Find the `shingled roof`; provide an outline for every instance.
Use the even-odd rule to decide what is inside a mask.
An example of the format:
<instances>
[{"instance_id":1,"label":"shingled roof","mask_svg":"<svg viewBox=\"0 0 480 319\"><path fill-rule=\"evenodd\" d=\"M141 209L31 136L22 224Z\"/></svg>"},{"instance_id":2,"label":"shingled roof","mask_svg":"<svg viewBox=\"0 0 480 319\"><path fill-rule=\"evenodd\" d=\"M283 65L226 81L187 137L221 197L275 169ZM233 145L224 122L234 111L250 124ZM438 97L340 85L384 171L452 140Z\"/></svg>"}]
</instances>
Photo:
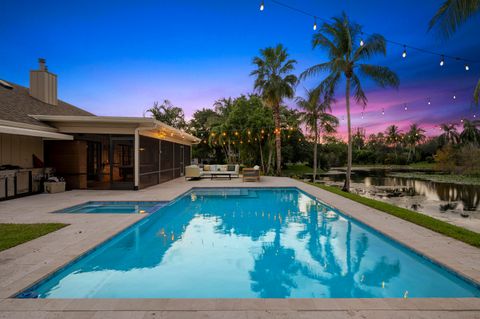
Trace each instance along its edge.
<instances>
[{"instance_id":1,"label":"shingled roof","mask_svg":"<svg viewBox=\"0 0 480 319\"><path fill-rule=\"evenodd\" d=\"M46 127L50 127L50 126L29 116L30 115L60 115L83 116L93 116L95 115L84 110L62 101L58 99L58 105L51 105L43 102L31 96L29 92L28 88L8 82L12 88L8 88L0 84L0 120L3 120Z\"/></svg>"}]
</instances>

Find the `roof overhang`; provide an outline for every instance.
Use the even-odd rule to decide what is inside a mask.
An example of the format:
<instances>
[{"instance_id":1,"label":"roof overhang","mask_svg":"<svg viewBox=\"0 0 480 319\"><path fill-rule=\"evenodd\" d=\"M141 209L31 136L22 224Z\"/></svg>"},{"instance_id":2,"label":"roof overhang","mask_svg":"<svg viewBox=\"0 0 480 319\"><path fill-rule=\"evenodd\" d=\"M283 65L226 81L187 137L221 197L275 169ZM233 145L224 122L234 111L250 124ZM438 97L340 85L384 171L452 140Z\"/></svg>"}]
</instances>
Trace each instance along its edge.
<instances>
[{"instance_id":1,"label":"roof overhang","mask_svg":"<svg viewBox=\"0 0 480 319\"><path fill-rule=\"evenodd\" d=\"M48 115L30 115L31 117L55 127L62 133L121 134L134 134L136 129L142 135L184 144L196 144L200 143L200 139L192 135L163 123L152 118L136 117L91 116L70 116Z\"/></svg>"},{"instance_id":2,"label":"roof overhang","mask_svg":"<svg viewBox=\"0 0 480 319\"><path fill-rule=\"evenodd\" d=\"M30 136L39 137L44 139L61 140L73 140L73 136L49 131L30 129L17 127L5 126L0 126L0 133L15 135Z\"/></svg>"}]
</instances>

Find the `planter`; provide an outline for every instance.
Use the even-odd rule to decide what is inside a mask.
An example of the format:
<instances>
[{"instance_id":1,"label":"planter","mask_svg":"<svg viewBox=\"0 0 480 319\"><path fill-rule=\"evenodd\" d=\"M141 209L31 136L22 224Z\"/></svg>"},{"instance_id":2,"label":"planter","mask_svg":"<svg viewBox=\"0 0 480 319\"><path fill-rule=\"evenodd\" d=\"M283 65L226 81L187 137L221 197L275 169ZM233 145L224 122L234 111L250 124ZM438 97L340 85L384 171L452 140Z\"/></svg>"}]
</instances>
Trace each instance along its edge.
<instances>
[{"instance_id":1,"label":"planter","mask_svg":"<svg viewBox=\"0 0 480 319\"><path fill-rule=\"evenodd\" d=\"M56 193L65 192L66 183L64 182L45 182L44 185L44 191L50 193Z\"/></svg>"}]
</instances>

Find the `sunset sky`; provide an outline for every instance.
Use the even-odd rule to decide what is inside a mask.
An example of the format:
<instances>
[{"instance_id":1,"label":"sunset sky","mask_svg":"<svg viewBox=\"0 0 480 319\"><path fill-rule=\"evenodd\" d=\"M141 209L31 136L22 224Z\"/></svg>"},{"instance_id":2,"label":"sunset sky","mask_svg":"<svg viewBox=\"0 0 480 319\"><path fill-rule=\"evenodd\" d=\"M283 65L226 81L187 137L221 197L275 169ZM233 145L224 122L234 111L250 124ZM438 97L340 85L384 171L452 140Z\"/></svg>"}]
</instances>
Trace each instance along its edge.
<instances>
[{"instance_id":1,"label":"sunset sky","mask_svg":"<svg viewBox=\"0 0 480 319\"><path fill-rule=\"evenodd\" d=\"M231 1L218 0L192 1L122 1L19 1L0 2L0 79L28 86L29 69L37 68L38 57L46 58L49 69L59 76L59 98L99 115L141 116L154 102L169 99L175 105L182 107L189 118L196 109L212 107L214 101L223 97L234 97L252 92L253 80L249 75L253 68L251 61L261 48L282 43L297 62L295 74L299 74L309 66L326 61L325 53L311 48L313 19L265 0L264 12L258 11L260 1L249 0ZM376 58L373 62L388 66L399 74L401 82L400 90L378 89L369 82L364 83L369 101L362 120L360 106L353 106L353 127L364 127L369 135L394 123L404 129L412 122L419 123L431 136L439 131L433 126L445 122L459 123L461 118L472 118L476 113L480 116L480 108L472 108L471 99L474 85L480 76L480 63L469 63L470 71L465 71L463 62L446 59L444 68L439 66L440 57L409 50L406 60L401 58L403 47L389 44L387 57ZM445 54L473 60L480 60L479 19L474 19L460 29L455 36L447 41L434 32L427 32L427 24L442 1L437 0L373 1L344 0L336 1L311 0L307 1L281 0L286 3L326 19L345 11L351 19L363 25L365 32L382 34L388 39ZM341 122L340 133L344 133L346 126L343 95L344 90L342 85L337 94L337 103L333 107ZM321 77L298 84L297 95L302 95L305 88L310 88L322 81ZM291 101L286 103L294 108ZM406 102L408 110L403 110Z\"/></svg>"}]
</instances>

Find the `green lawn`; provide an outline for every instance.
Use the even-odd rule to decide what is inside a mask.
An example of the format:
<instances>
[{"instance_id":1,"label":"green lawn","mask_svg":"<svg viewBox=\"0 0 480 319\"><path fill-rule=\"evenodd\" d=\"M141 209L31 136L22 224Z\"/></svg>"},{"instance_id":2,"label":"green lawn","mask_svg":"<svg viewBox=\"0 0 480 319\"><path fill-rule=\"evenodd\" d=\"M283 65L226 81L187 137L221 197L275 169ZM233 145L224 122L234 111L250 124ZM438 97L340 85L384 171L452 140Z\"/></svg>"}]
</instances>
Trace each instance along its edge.
<instances>
[{"instance_id":1,"label":"green lawn","mask_svg":"<svg viewBox=\"0 0 480 319\"><path fill-rule=\"evenodd\" d=\"M363 197L356 194L344 192L340 189L336 187L310 183L310 184L365 205L392 215L429 229L436 232L464 242L476 247L480 247L480 234L436 219L426 215L403 208L379 201Z\"/></svg>"},{"instance_id":2,"label":"green lawn","mask_svg":"<svg viewBox=\"0 0 480 319\"><path fill-rule=\"evenodd\" d=\"M67 224L55 223L45 223L41 224L0 224L0 252L7 249L37 238L67 226Z\"/></svg>"}]
</instances>

